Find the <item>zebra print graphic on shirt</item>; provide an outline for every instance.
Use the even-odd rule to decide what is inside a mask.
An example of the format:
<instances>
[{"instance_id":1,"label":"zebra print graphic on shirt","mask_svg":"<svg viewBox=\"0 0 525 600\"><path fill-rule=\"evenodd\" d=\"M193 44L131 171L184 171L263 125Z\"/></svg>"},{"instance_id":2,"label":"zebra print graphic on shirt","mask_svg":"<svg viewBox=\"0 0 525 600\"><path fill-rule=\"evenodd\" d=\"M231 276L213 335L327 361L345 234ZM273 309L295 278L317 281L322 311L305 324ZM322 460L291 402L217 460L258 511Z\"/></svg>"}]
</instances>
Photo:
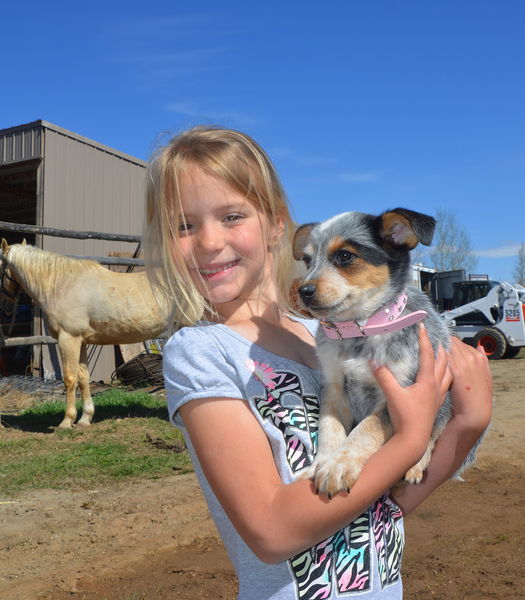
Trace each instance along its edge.
<instances>
[{"instance_id":1,"label":"zebra print graphic on shirt","mask_svg":"<svg viewBox=\"0 0 525 600\"><path fill-rule=\"evenodd\" d=\"M323 542L291 559L290 563L297 582L298 598L302 599L319 598L330 598L335 588L339 594L348 594L365 591L371 588L370 575L370 542L369 529L370 525L368 513L365 513L353 522L352 526L340 531Z\"/></svg>"},{"instance_id":2,"label":"zebra print graphic on shirt","mask_svg":"<svg viewBox=\"0 0 525 600\"><path fill-rule=\"evenodd\" d=\"M373 533L378 561L378 566L382 587L392 583L398 579L400 575L401 562L403 549L403 540L400 532L395 522L403 517L399 508L392 504L390 500L386 497L378 502L371 508Z\"/></svg>"},{"instance_id":3,"label":"zebra print graphic on shirt","mask_svg":"<svg viewBox=\"0 0 525 600\"><path fill-rule=\"evenodd\" d=\"M289 564L296 582L297 600L323 599L330 598L335 590L339 596L349 597L372 589L371 553L373 544L376 550L380 583L381 588L398 581L400 574L403 545L403 537L396 523L402 516L400 511L384 496L347 527L308 550L290 559ZM262 418L270 420L282 433L286 446L287 461L293 473L298 472L311 463L316 452L319 409L318 397L303 395L300 379L293 373L271 371L271 386L261 380L266 389L266 397L255 399L255 405ZM284 406L281 399L285 392L297 395L300 399L300 405L291 407ZM297 430L308 432L312 446L307 448L297 435Z\"/></svg>"},{"instance_id":4,"label":"zebra print graphic on shirt","mask_svg":"<svg viewBox=\"0 0 525 600\"><path fill-rule=\"evenodd\" d=\"M274 372L274 388L266 390L266 398L256 398L255 402L257 410L263 419L270 419L283 435L286 445L287 460L293 474L310 465L317 450L317 435L319 408L319 402L317 397L303 394L299 378L294 373ZM301 402L301 406L287 407L283 406L280 400L283 393L291 393L296 395ZM297 435L294 428L309 433L311 448L306 447Z\"/></svg>"}]
</instances>

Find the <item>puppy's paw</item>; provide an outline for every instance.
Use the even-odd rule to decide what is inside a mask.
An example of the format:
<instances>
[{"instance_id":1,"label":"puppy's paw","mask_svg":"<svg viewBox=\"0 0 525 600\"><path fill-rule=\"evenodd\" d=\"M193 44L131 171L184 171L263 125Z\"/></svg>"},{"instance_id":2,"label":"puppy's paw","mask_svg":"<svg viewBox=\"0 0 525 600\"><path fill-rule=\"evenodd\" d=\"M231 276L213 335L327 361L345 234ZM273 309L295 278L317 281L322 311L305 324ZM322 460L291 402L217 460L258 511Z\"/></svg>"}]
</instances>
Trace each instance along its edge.
<instances>
[{"instance_id":1,"label":"puppy's paw","mask_svg":"<svg viewBox=\"0 0 525 600\"><path fill-rule=\"evenodd\" d=\"M411 484L417 484L421 483L425 469L419 462L407 472L405 476L405 481Z\"/></svg>"},{"instance_id":2,"label":"puppy's paw","mask_svg":"<svg viewBox=\"0 0 525 600\"><path fill-rule=\"evenodd\" d=\"M305 480L311 480L314 478L315 472L315 463L313 463L313 464L306 468L294 477L296 481Z\"/></svg>"},{"instance_id":3,"label":"puppy's paw","mask_svg":"<svg viewBox=\"0 0 525 600\"><path fill-rule=\"evenodd\" d=\"M405 478L406 481L411 484L420 484L423 478L424 473L430 462L432 450L434 446L433 440L431 441L428 446L423 456L417 464L415 465L406 473Z\"/></svg>"},{"instance_id":4,"label":"puppy's paw","mask_svg":"<svg viewBox=\"0 0 525 600\"><path fill-rule=\"evenodd\" d=\"M358 477L367 458L344 451L339 451L323 459L316 462L315 467L314 484L318 493L324 494L331 498L339 492L343 491L348 493Z\"/></svg>"}]
</instances>

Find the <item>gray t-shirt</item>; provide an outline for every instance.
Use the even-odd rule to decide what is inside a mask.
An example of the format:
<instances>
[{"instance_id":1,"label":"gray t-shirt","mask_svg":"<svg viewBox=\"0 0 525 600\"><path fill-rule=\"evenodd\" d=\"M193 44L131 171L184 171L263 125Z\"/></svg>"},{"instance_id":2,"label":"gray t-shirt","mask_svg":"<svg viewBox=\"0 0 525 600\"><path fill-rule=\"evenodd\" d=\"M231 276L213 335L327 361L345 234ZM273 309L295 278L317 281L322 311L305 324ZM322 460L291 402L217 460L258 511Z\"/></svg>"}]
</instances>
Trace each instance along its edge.
<instances>
[{"instance_id":1,"label":"gray t-shirt","mask_svg":"<svg viewBox=\"0 0 525 600\"><path fill-rule=\"evenodd\" d=\"M183 328L171 337L163 350L164 373L170 420L183 431L194 466L212 515L237 573L239 582L239 600L271 600L357 598L398 600L402 598L402 586L400 572L404 540L401 511L385 495L345 529L292 558L279 564L266 564L259 560L239 536L208 483L199 463L178 411L183 404L195 399L214 397L225 397L245 400L268 437L280 475L285 483L290 483L300 471L310 464L316 451L320 388L318 372L302 364L275 354L251 342L223 324L200 322L195 326ZM315 336L317 321L298 319Z\"/></svg>"}]
</instances>

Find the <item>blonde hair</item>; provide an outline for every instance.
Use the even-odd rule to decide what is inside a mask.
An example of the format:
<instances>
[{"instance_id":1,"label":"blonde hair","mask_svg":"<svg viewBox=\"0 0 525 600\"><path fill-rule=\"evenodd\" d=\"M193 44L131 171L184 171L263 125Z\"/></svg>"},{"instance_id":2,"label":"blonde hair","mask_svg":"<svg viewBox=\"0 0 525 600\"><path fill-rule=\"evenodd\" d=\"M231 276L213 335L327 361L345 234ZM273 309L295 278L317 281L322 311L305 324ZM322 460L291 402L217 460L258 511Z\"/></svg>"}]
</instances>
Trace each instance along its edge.
<instances>
[{"instance_id":1,"label":"blonde hair","mask_svg":"<svg viewBox=\"0 0 525 600\"><path fill-rule=\"evenodd\" d=\"M180 177L191 167L197 167L223 181L233 189L242 194L267 217L270 226L280 226L283 231L277 242L272 248L275 281L278 294L278 301L282 310L290 310L290 290L293 278L294 265L292 253L292 240L295 227L291 217L285 194L274 167L266 154L256 142L246 134L233 130L211 127L199 126L188 130L173 138L153 155L148 167L146 187L146 213L143 239L145 262L155 294L171 307L171 321L174 329L193 324L204 316L206 311L214 312L194 284L182 256L173 251L182 214L179 189Z\"/></svg>"}]
</instances>

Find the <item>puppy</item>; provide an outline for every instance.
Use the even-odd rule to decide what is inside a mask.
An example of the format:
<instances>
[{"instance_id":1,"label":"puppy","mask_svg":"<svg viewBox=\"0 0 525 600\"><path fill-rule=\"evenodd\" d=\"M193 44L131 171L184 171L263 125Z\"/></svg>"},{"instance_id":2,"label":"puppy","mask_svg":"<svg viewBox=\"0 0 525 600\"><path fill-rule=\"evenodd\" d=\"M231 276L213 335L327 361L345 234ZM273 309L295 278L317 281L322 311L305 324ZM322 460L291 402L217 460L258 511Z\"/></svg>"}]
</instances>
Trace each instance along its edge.
<instances>
[{"instance_id":1,"label":"puppy","mask_svg":"<svg viewBox=\"0 0 525 600\"><path fill-rule=\"evenodd\" d=\"M298 289L299 298L305 309L321 321L316 342L322 377L322 395L319 425L318 451L312 466L301 476L314 479L318 491L331 497L339 491L350 489L368 458L392 436L392 428L384 397L369 367L369 361L388 366L400 384L406 387L414 382L419 366L418 323L424 319L435 354L440 346L449 349L449 332L425 294L410 286L411 272L409 253L418 243L430 246L435 225L433 217L397 207L378 216L355 212L343 213L322 223L303 225L296 232L294 240L294 257L305 262L307 272ZM420 483L435 443L451 416L451 402L448 394L437 415L429 445L423 457L405 476L409 483ZM474 461L474 448L459 471Z\"/></svg>"}]
</instances>

